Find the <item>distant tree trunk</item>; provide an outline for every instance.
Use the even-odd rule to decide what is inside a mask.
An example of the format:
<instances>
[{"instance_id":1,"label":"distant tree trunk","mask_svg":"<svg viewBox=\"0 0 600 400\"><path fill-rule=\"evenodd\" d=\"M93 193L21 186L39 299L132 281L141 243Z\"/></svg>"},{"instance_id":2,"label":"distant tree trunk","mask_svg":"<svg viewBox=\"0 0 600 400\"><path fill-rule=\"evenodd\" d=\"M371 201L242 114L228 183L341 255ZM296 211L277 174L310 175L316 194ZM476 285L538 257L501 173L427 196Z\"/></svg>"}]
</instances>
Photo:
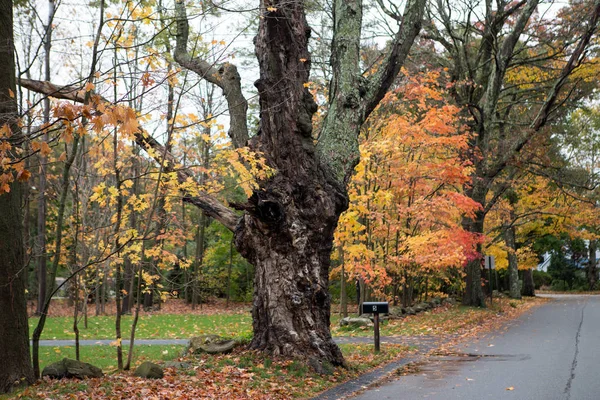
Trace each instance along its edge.
<instances>
[{"instance_id":1,"label":"distant tree trunk","mask_svg":"<svg viewBox=\"0 0 600 400\"><path fill-rule=\"evenodd\" d=\"M197 228L196 237L196 249L194 267L194 273L192 279L192 310L202 301L199 291L199 283L201 274L204 252L205 228L205 218L204 214L201 214L199 220Z\"/></svg>"},{"instance_id":2,"label":"distant tree trunk","mask_svg":"<svg viewBox=\"0 0 600 400\"><path fill-rule=\"evenodd\" d=\"M509 280L509 297L513 299L521 299L521 291L519 287L518 266L518 261L516 253L516 238L514 226L504 226L504 238L507 248Z\"/></svg>"},{"instance_id":3,"label":"distant tree trunk","mask_svg":"<svg viewBox=\"0 0 600 400\"><path fill-rule=\"evenodd\" d=\"M229 256L228 270L227 277L227 290L226 303L226 307L229 308L229 304L231 295L231 278L232 272L233 250L233 238L230 243Z\"/></svg>"},{"instance_id":4,"label":"distant tree trunk","mask_svg":"<svg viewBox=\"0 0 600 400\"><path fill-rule=\"evenodd\" d=\"M76 360L80 360L80 349L79 332L78 323L79 301L79 295L80 277L76 275L75 280L75 294L74 304L73 327L73 331L75 335L75 348Z\"/></svg>"},{"instance_id":5,"label":"distant tree trunk","mask_svg":"<svg viewBox=\"0 0 600 400\"><path fill-rule=\"evenodd\" d=\"M22 183L17 181L10 183L10 192L0 194L0 359L2 363L0 370L0 394L9 392L16 386L31 384L34 378L30 357L26 294L26 259L23 240L23 218L21 206L22 198ZM0 143L6 141L16 148L21 146L22 136L17 119L18 112L16 100L13 95L17 93L15 82L15 75L12 0L0 0L0 65L3 71L0 75L0 126L8 124L12 132L11 138L0 137Z\"/></svg>"},{"instance_id":6,"label":"distant tree trunk","mask_svg":"<svg viewBox=\"0 0 600 400\"><path fill-rule=\"evenodd\" d=\"M95 283L94 294L93 298L95 303L95 316L101 315L101 306L102 284L102 274L99 267L95 267Z\"/></svg>"},{"instance_id":7,"label":"distant tree trunk","mask_svg":"<svg viewBox=\"0 0 600 400\"><path fill-rule=\"evenodd\" d=\"M466 285L463 300L464 305L480 307L485 307L485 300L481 284L482 256L482 249L481 244L477 244L476 251L480 256L467 262L466 267L466 272L465 281ZM476 211L474 219L463 219L463 228L468 232L478 235L483 235L484 231L484 222L485 214L481 211ZM474 182L472 189L467 189L467 193L472 199L481 204L485 204L485 196L487 193L487 188L481 183Z\"/></svg>"},{"instance_id":8,"label":"distant tree trunk","mask_svg":"<svg viewBox=\"0 0 600 400\"><path fill-rule=\"evenodd\" d=\"M108 263L105 267L102 278L102 282L100 288L100 311L101 315L106 315L106 303L108 295L108 279L109 267Z\"/></svg>"},{"instance_id":9,"label":"distant tree trunk","mask_svg":"<svg viewBox=\"0 0 600 400\"><path fill-rule=\"evenodd\" d=\"M46 170L47 157L40 153L39 158L39 169L37 231L36 244L38 275L38 301L36 313L38 316L42 313L47 292L47 277L46 224L46 218L47 214L46 201L47 174ZM53 23L55 8L55 4L53 0L48 1L48 17L43 40L45 54L44 61L44 73L46 82L51 80L51 64L50 55L52 43ZM43 103L43 123L48 125L50 120L50 97L45 97ZM42 137L45 142L49 142L49 136L46 131ZM55 282L51 282L52 287Z\"/></svg>"},{"instance_id":10,"label":"distant tree trunk","mask_svg":"<svg viewBox=\"0 0 600 400\"><path fill-rule=\"evenodd\" d=\"M346 283L344 256L343 245L340 245L338 249L339 253L339 257L341 265L340 288L340 313L343 319L344 318L348 317L348 311Z\"/></svg>"},{"instance_id":11,"label":"distant tree trunk","mask_svg":"<svg viewBox=\"0 0 600 400\"><path fill-rule=\"evenodd\" d=\"M589 288L590 291L595 289L598 278L597 259L596 255L597 249L597 240L591 240L589 244L589 254L587 270L586 272Z\"/></svg>"},{"instance_id":12,"label":"distant tree trunk","mask_svg":"<svg viewBox=\"0 0 600 400\"><path fill-rule=\"evenodd\" d=\"M525 296L531 297L535 296L535 287L533 277L533 273L532 269L527 269L523 271L523 288L522 295Z\"/></svg>"}]
</instances>

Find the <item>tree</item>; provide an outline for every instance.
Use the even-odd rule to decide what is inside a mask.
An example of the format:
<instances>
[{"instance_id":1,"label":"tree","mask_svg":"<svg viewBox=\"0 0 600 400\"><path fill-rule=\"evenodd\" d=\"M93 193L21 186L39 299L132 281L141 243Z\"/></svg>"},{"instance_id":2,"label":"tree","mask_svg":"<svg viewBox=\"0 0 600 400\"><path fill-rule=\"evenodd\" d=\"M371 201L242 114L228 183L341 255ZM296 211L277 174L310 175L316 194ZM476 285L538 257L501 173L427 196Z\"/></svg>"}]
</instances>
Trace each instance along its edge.
<instances>
[{"instance_id":1,"label":"tree","mask_svg":"<svg viewBox=\"0 0 600 400\"><path fill-rule=\"evenodd\" d=\"M578 77L570 79L586 61L588 47L595 32L600 14L600 1L577 3L573 8L577 13L563 13L561 19L553 23L533 18L539 5L539 0L526 0L517 2L499 1L495 10L492 1L470 1L456 5L441 1L433 2L429 14L428 37L442 45L445 52L440 62L448 66L454 85L451 90L458 104L468 109L471 121L469 125L474 134L470 150L464 155L474 163L473 181L465 188L467 195L484 207L472 218L464 218L463 225L465 229L475 234L483 234L486 215L512 181L506 167L513 163L515 157L550 120L558 114L557 110L572 96L581 98L586 94L577 90L577 84L590 78ZM463 301L464 305L485 306L481 283L481 261L477 259L467 264L466 272L466 289ZM517 82L511 74L523 67L536 67L540 73L527 75L530 79ZM584 24L570 17L574 14L588 18ZM500 176L504 179L505 185L497 185Z\"/></svg>"},{"instance_id":2,"label":"tree","mask_svg":"<svg viewBox=\"0 0 600 400\"><path fill-rule=\"evenodd\" d=\"M317 106L307 88L311 64L308 43L311 30L307 23L303 1L279 1L261 2L259 27L255 43L261 78L254 83L259 93L260 115L259 132L249 143L250 149L264 154L268 166L278 171L272 178L263 180L246 203L236 206L245 213L241 219L230 210L215 210L206 204L198 203L216 219L235 231L235 245L242 255L255 265L255 293L252 313L254 335L250 348L307 360L319 371L324 363L344 365L343 356L330 336L330 297L328 291L328 278L334 231L340 215L348 206L347 184L359 157L358 136L361 126L383 97L397 75L420 28L425 1L415 0L408 2L397 33L384 60L376 73L366 77L360 73L360 43L362 24L362 0L334 2L334 34L331 57L333 74L329 93L329 109L315 146L312 121ZM175 58L180 64L221 87L229 103L232 120L245 121L244 101L239 97L239 75L232 64L226 63L216 68L200 58L195 58L187 52L188 25L183 4L177 1L178 39ZM245 144L247 138L243 123L237 131L233 122L229 133L235 145Z\"/></svg>"},{"instance_id":3,"label":"tree","mask_svg":"<svg viewBox=\"0 0 600 400\"><path fill-rule=\"evenodd\" d=\"M470 135L459 117L460 111L442 91L448 78L443 72L435 71L406 73L395 89L388 94L365 127L361 136L361 159L350 185L350 207L342 216L336 234L337 246L343 246L345 268L351 277L360 279L377 296L384 296L385 289L391 284L395 301L401 285L403 306L411 305L417 282L426 296L429 285L441 279L448 268L460 268L466 261L466 256L471 253L476 240L463 230L460 223L463 216L472 214L480 207L462 193L462 187L470 178L470 164L461 159L460 155L468 145Z\"/></svg>"},{"instance_id":4,"label":"tree","mask_svg":"<svg viewBox=\"0 0 600 400\"><path fill-rule=\"evenodd\" d=\"M4 71L0 76L0 159L2 159L2 171L0 171L0 252L0 325L0 356L4 363L0 371L0 393L4 393L23 383L28 384L33 381L33 372L30 360L26 297L26 261L22 231L23 216L21 207L22 197L22 180L27 178L26 171L12 163L16 158L23 139L18 122L17 104L15 99L16 87L14 51L12 0L1 0L0 5L0 61Z\"/></svg>"}]
</instances>

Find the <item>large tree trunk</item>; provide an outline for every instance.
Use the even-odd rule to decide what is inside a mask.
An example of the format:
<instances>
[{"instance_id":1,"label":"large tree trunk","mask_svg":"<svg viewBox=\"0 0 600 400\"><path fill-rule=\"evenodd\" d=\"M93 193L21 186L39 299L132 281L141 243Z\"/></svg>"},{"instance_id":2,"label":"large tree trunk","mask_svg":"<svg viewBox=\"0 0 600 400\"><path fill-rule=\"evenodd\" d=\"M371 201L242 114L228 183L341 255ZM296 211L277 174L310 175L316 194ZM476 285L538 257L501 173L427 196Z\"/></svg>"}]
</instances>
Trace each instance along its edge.
<instances>
[{"instance_id":1,"label":"large tree trunk","mask_svg":"<svg viewBox=\"0 0 600 400\"><path fill-rule=\"evenodd\" d=\"M260 93L261 122L259 134L251 142L252 147L266 155L268 164L277 170L276 175L262 184L243 207L247 211L236 229L235 243L241 254L254 264L256 269L253 311L254 336L250 348L307 360L317 371L325 363L344 365L343 356L330 335L330 296L328 292L330 257L333 245L333 236L340 214L347 208L348 200L345 190L326 174L316 158L312 135L312 117L318 107L304 85L309 79L310 57L307 47L310 29L306 22L302 1L273 6L260 21L259 33L256 39L256 52L260 66L260 78L255 84Z\"/></svg>"},{"instance_id":2,"label":"large tree trunk","mask_svg":"<svg viewBox=\"0 0 600 400\"><path fill-rule=\"evenodd\" d=\"M5 393L11 390L14 386L31 383L34 379L30 360L26 296L26 259L24 251L21 200L22 202L22 184L16 181L11 183L9 192L0 194L0 357L2 364L0 371L0 393ZM10 138L0 137L0 144L6 140L14 148L20 146L22 137L16 118L17 114L15 78L14 50L13 33L12 0L0 0L0 62L4 72L0 76L0 126L9 124L12 134Z\"/></svg>"}]
</instances>

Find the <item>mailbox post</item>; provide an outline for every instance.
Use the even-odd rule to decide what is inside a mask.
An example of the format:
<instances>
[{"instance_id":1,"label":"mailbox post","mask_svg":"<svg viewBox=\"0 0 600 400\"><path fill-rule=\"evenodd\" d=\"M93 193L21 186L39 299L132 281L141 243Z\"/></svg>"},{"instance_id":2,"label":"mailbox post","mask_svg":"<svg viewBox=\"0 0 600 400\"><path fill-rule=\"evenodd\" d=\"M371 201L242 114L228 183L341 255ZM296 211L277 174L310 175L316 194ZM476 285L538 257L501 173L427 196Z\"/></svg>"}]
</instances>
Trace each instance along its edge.
<instances>
[{"instance_id":1,"label":"mailbox post","mask_svg":"<svg viewBox=\"0 0 600 400\"><path fill-rule=\"evenodd\" d=\"M379 313L389 313L389 302L362 302L362 314L374 314L374 337L375 351L376 353L380 352L380 342L379 319Z\"/></svg>"}]
</instances>

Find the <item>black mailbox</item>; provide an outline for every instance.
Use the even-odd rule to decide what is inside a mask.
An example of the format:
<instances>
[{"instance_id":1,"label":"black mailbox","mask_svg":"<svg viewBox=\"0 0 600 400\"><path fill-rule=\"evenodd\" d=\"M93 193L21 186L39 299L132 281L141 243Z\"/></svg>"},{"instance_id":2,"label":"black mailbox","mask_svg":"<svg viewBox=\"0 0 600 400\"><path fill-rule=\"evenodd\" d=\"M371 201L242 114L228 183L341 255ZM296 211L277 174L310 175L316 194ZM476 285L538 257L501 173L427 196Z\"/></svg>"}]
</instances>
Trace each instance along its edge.
<instances>
[{"instance_id":1,"label":"black mailbox","mask_svg":"<svg viewBox=\"0 0 600 400\"><path fill-rule=\"evenodd\" d=\"M377 314L389 313L389 303L387 302L363 302L362 307L362 314L370 314L379 313Z\"/></svg>"}]
</instances>

